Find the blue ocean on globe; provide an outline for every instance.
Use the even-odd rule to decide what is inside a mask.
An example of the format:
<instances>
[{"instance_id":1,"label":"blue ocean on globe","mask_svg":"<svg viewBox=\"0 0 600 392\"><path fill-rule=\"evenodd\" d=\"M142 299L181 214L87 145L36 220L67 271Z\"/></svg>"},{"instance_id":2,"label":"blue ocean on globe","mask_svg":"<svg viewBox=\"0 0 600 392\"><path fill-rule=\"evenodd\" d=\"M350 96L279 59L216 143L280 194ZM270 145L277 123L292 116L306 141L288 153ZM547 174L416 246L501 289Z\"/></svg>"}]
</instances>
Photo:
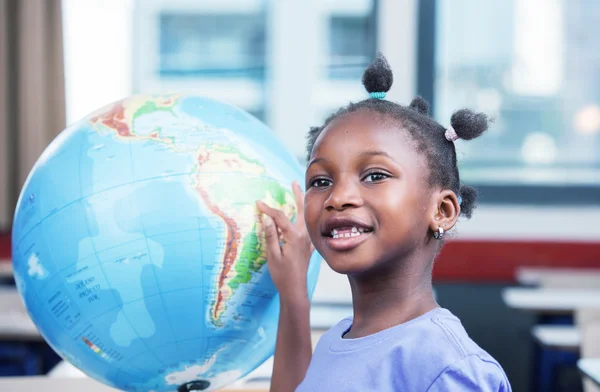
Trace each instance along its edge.
<instances>
[{"instance_id":1,"label":"blue ocean on globe","mask_svg":"<svg viewBox=\"0 0 600 392\"><path fill-rule=\"evenodd\" d=\"M303 185L303 168L267 126L238 108L202 96L167 94L163 95L135 95L102 108L65 129L43 152L22 188L13 223L13 265L17 287L27 309L43 337L60 356L91 377L113 387L130 391L217 390L244 376L273 355L279 311L278 294L268 272L262 227L254 201L259 200L282 210L293 221L297 212L290 184L296 179ZM315 288L321 259L316 251L311 259L308 275L309 296Z\"/></svg>"}]
</instances>

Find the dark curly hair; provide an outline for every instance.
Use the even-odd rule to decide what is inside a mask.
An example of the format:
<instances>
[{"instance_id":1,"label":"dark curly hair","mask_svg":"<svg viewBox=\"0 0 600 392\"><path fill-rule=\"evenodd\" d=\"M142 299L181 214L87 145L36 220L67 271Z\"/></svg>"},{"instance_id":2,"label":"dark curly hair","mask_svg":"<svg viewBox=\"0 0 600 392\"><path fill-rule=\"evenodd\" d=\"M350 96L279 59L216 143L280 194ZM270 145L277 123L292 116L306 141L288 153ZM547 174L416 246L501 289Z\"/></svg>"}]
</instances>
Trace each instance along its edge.
<instances>
[{"instance_id":1,"label":"dark curly hair","mask_svg":"<svg viewBox=\"0 0 600 392\"><path fill-rule=\"evenodd\" d=\"M384 99L372 98L349 104L339 109L328 118L322 126L310 128L307 138L307 154L309 161L315 143L322 130L336 118L351 113L361 111L371 111L398 123L398 128L407 130L416 143L417 149L426 156L429 166L429 173L428 180L430 185L452 190L462 200L461 207L461 214L470 218L475 207L477 193L474 188L461 184L457 164L456 151L454 142L447 140L445 136L446 128L438 123L429 116L429 104L422 97L415 97L408 107ZM488 127L490 120L485 114L475 113L468 109L461 109L452 114L450 122L458 137L463 140L471 140L481 135ZM382 54L378 53L376 58L365 71L362 78L362 82L368 93L386 93L391 88L393 81L393 73L386 59Z\"/></svg>"}]
</instances>

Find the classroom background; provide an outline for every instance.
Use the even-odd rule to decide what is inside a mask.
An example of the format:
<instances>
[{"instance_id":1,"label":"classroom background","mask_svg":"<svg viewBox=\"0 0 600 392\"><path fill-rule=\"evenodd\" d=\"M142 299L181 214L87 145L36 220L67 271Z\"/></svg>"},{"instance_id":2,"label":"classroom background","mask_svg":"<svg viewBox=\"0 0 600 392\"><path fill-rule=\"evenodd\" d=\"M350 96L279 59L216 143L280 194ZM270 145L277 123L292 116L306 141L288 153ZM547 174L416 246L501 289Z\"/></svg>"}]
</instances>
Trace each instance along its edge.
<instances>
[{"instance_id":1,"label":"classroom background","mask_svg":"<svg viewBox=\"0 0 600 392\"><path fill-rule=\"evenodd\" d=\"M267 124L303 164L306 132L338 107L365 96L360 80L362 72L378 51L384 52L394 72L394 85L387 98L406 104L417 94L431 102L433 115L441 124L448 124L453 111L465 106L493 115L495 122L485 138L458 146L462 180L480 191L480 203L471 221L461 221L437 260L434 270L434 287L439 304L457 314L474 340L501 363L515 391L600 391L600 49L600 1L594 0L123 0L1 0L0 7L0 377L0 390L67 390L101 388L61 361L40 337L16 293L11 271L11 225L16 199L30 169L46 146L63 128L106 104L139 92L185 91L211 96L243 108ZM312 320L315 337L351 312L349 284L323 264L313 302ZM234 386L239 389L267 388L272 362L268 362Z\"/></svg>"}]
</instances>

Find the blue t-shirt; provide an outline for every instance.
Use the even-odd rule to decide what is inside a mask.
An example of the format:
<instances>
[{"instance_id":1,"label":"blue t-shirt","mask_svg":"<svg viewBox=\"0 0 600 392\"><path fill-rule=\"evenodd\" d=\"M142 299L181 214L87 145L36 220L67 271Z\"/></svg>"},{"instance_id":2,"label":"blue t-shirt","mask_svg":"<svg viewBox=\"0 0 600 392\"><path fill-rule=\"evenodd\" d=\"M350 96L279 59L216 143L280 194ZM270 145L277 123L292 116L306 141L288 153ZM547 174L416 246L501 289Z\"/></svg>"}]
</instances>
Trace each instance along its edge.
<instances>
[{"instance_id":1,"label":"blue t-shirt","mask_svg":"<svg viewBox=\"0 0 600 392\"><path fill-rule=\"evenodd\" d=\"M343 336L352 326L352 318L345 318L322 336L317 345L304 380L297 388L296 392L321 391L331 392L346 391L399 391L416 392L467 391L504 392L512 391L509 382L499 363L480 347L468 336L459 319L446 309L437 308L410 321L362 338L344 340Z\"/></svg>"}]
</instances>

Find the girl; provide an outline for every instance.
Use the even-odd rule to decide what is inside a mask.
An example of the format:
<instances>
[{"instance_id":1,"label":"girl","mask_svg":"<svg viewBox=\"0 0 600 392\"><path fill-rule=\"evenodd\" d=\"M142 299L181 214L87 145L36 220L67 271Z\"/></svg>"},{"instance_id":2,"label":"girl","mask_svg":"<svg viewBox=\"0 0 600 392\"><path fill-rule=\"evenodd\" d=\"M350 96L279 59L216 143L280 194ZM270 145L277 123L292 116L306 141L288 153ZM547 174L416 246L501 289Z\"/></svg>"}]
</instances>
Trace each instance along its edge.
<instances>
[{"instance_id":1,"label":"girl","mask_svg":"<svg viewBox=\"0 0 600 392\"><path fill-rule=\"evenodd\" d=\"M305 203L298 185L294 185L298 208L298 220L293 224L279 211L257 202L262 214L268 252L268 268L280 294L281 307L271 390L276 391L511 391L510 383L498 362L471 340L457 317L437 304L432 293L432 266L446 232L454 226L460 214L470 217L475 205L475 189L460 184L454 142L479 137L488 127L487 116L464 109L453 114L450 127L445 128L428 116L428 103L416 97L407 108L384 99L394 78L385 58L380 53L363 75L363 83L371 98L344 107L328 118L323 126L310 129L308 137ZM313 249L311 242L333 270L348 276L353 299L353 316L343 320L322 336L313 355L310 340L309 307L306 277L309 257Z\"/></svg>"}]
</instances>

